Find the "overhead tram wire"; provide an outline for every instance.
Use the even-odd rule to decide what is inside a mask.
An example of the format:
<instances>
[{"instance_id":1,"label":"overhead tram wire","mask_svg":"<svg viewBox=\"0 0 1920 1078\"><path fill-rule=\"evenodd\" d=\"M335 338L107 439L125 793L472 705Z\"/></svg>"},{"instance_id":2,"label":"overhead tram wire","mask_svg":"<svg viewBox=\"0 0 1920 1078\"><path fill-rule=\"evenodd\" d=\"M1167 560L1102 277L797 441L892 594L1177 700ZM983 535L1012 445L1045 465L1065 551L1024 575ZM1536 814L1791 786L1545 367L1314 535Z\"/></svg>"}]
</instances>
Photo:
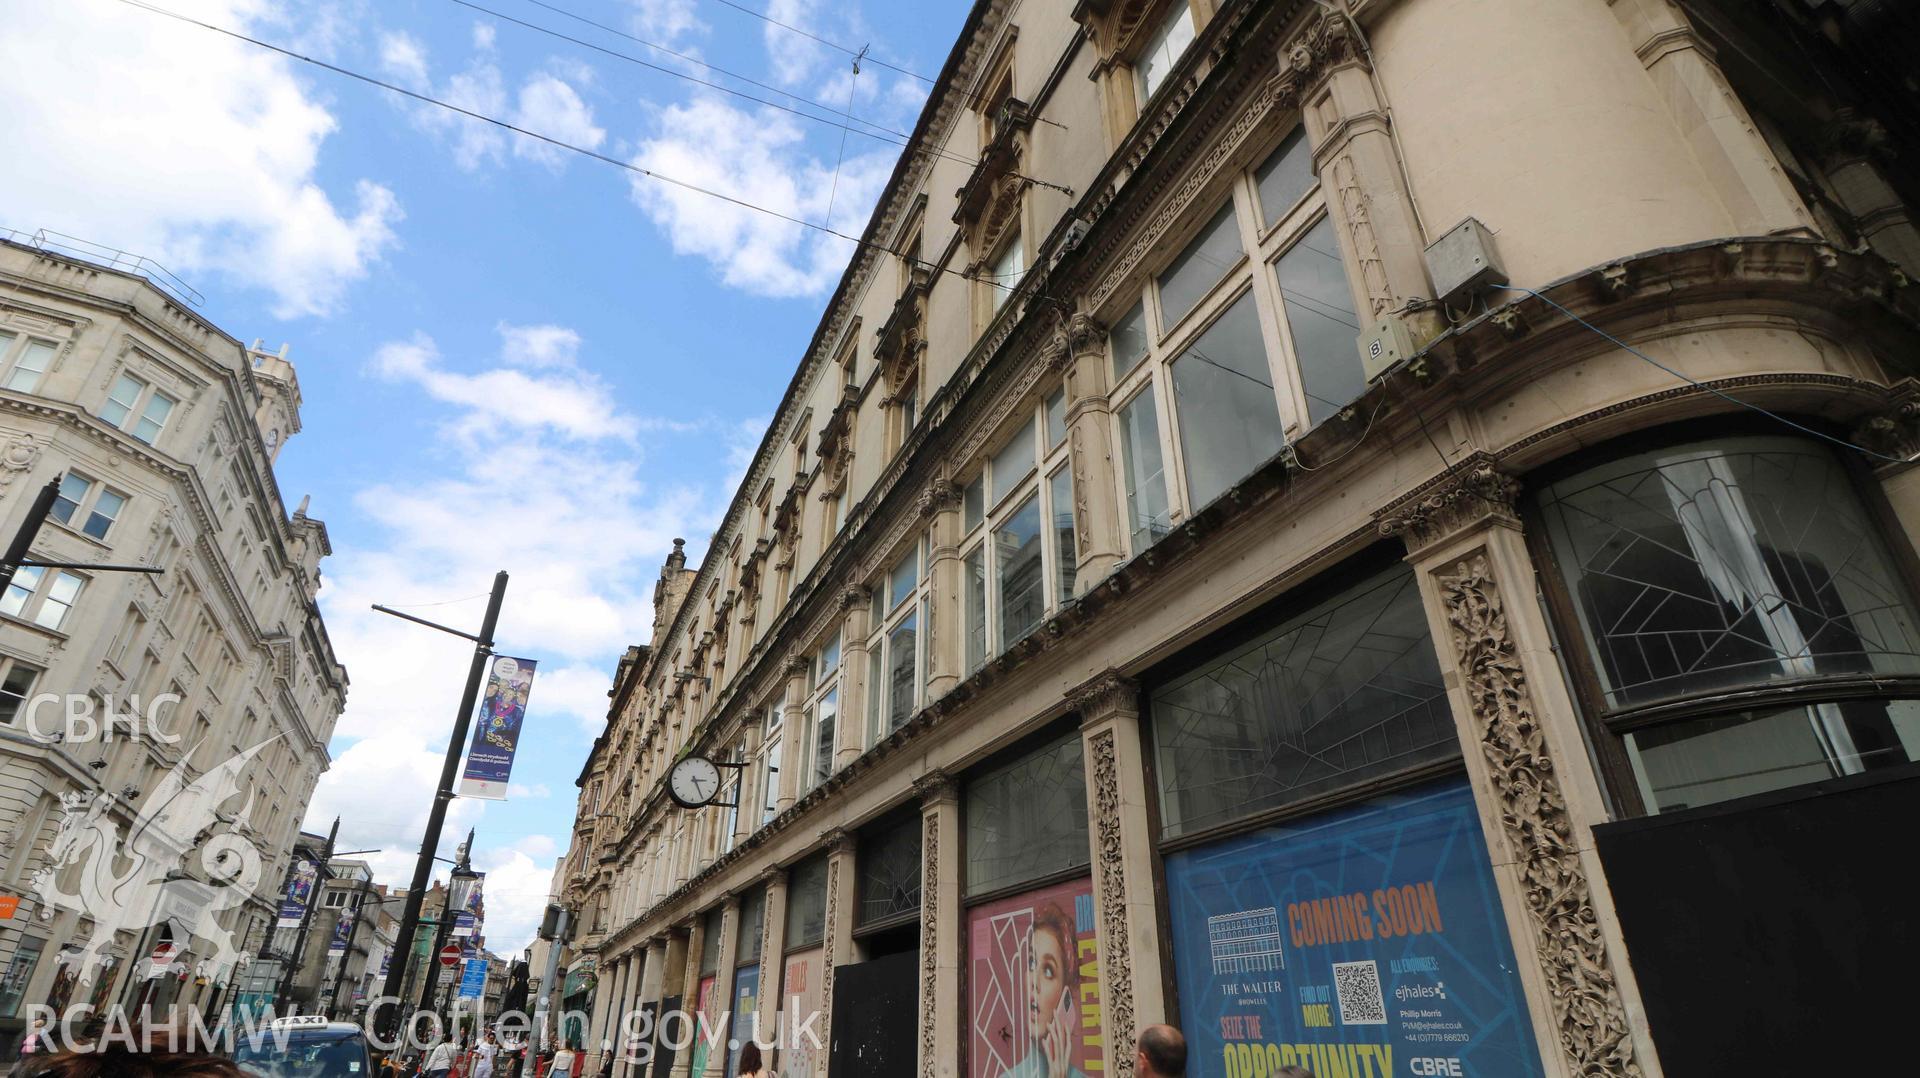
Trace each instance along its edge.
<instances>
[{"instance_id":1,"label":"overhead tram wire","mask_svg":"<svg viewBox=\"0 0 1920 1078\"><path fill-rule=\"evenodd\" d=\"M116 0L116 2L228 37L286 57L433 106L476 120L653 180L808 229L848 241L855 246L897 256L889 247L813 222L604 154L440 99L236 31L140 0ZM933 273L942 273L966 280L982 279L919 258L911 262ZM989 285L1010 292L1017 290L990 280Z\"/></svg>"},{"instance_id":2,"label":"overhead tram wire","mask_svg":"<svg viewBox=\"0 0 1920 1078\"><path fill-rule=\"evenodd\" d=\"M715 0L720 4L775 26L852 56L857 55L856 50L805 29L771 17L763 12L743 5L733 0ZM891 70L932 86L936 84L936 80L899 66L869 56L869 61L876 66ZM1070 129L1065 125L1051 119L1035 116L1036 120L1064 131ZM980 95L961 91L973 104L978 104Z\"/></svg>"},{"instance_id":3,"label":"overhead tram wire","mask_svg":"<svg viewBox=\"0 0 1920 1078\"><path fill-rule=\"evenodd\" d=\"M527 0L538 6L697 65L715 73L753 85L864 126L857 127L770 100L625 53L487 7L472 0L449 0L450 3L638 66L809 120L902 148L905 152L936 157L967 166L977 165L979 160L925 145L915 146L912 135L851 115L851 96L846 112L752 78L716 66L699 59L576 14L540 0ZM1011 173L1038 186L1073 195L1070 187L1019 173Z\"/></svg>"}]
</instances>

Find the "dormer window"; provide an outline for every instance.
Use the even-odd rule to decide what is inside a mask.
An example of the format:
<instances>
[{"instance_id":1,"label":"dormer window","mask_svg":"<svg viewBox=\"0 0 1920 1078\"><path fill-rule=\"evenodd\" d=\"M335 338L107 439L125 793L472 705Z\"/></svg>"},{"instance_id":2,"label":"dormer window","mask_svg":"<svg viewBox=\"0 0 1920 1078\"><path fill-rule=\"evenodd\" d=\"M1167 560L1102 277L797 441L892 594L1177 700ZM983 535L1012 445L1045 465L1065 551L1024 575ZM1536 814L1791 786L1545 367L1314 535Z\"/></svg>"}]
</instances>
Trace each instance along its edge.
<instances>
[{"instance_id":1,"label":"dormer window","mask_svg":"<svg viewBox=\"0 0 1920 1078\"><path fill-rule=\"evenodd\" d=\"M1187 0L1176 0L1148 39L1133 65L1139 103L1144 107L1164 83L1177 62L1194 40L1195 28L1192 12Z\"/></svg>"}]
</instances>

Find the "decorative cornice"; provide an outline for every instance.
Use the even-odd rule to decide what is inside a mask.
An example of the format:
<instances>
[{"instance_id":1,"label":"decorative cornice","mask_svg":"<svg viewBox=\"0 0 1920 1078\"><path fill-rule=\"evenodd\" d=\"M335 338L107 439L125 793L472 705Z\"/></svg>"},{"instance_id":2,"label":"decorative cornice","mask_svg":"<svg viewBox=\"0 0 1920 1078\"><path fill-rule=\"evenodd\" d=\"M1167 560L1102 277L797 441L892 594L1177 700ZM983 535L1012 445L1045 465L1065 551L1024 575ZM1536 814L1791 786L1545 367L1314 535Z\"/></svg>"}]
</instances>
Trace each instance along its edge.
<instances>
[{"instance_id":1,"label":"decorative cornice","mask_svg":"<svg viewBox=\"0 0 1920 1078\"><path fill-rule=\"evenodd\" d=\"M1402 537L1410 553L1420 550L1489 518L1519 526L1514 504L1521 490L1520 481L1498 469L1494 456L1478 452L1430 482L1394 502L1375 515L1380 535Z\"/></svg>"}]
</instances>

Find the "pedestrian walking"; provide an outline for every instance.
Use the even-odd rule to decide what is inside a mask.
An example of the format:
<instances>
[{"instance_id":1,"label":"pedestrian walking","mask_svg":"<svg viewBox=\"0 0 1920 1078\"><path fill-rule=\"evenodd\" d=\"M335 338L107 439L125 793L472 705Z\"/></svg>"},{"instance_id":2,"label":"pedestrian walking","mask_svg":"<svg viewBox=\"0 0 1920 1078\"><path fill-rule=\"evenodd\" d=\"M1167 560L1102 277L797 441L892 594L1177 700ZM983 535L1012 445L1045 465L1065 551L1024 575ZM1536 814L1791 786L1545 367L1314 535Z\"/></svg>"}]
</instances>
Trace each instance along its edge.
<instances>
[{"instance_id":1,"label":"pedestrian walking","mask_svg":"<svg viewBox=\"0 0 1920 1078\"><path fill-rule=\"evenodd\" d=\"M1158 1024L1144 1027L1137 1036L1134 1073L1140 1078L1184 1078L1187 1056L1187 1045L1181 1032L1170 1025Z\"/></svg>"},{"instance_id":2,"label":"pedestrian walking","mask_svg":"<svg viewBox=\"0 0 1920 1078\"><path fill-rule=\"evenodd\" d=\"M472 1072L472 1078L493 1078L495 1062L499 1049L494 1033L488 1032L481 1043L476 1047Z\"/></svg>"},{"instance_id":3,"label":"pedestrian walking","mask_svg":"<svg viewBox=\"0 0 1920 1078\"><path fill-rule=\"evenodd\" d=\"M570 1043L563 1043L561 1048L555 1053L552 1062L552 1067L549 1074L552 1078L573 1078L577 1054Z\"/></svg>"},{"instance_id":4,"label":"pedestrian walking","mask_svg":"<svg viewBox=\"0 0 1920 1078\"><path fill-rule=\"evenodd\" d=\"M428 1078L444 1078L452 1072L455 1057L454 1046L452 1040L441 1040L429 1051L421 1072Z\"/></svg>"}]
</instances>

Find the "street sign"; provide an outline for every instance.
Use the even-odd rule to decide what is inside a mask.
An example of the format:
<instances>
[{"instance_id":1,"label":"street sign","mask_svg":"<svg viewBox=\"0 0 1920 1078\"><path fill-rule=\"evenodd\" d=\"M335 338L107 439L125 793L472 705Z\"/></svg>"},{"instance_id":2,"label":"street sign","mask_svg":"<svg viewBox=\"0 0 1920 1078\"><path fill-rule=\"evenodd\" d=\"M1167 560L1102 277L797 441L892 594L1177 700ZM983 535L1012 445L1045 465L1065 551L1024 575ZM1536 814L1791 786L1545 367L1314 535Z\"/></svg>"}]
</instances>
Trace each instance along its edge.
<instances>
[{"instance_id":1,"label":"street sign","mask_svg":"<svg viewBox=\"0 0 1920 1078\"><path fill-rule=\"evenodd\" d=\"M459 997L465 999L479 999L484 993L487 970L487 961L483 958L470 958L466 961L460 982Z\"/></svg>"},{"instance_id":2,"label":"street sign","mask_svg":"<svg viewBox=\"0 0 1920 1078\"><path fill-rule=\"evenodd\" d=\"M451 967L456 965L462 957L462 951L458 946L449 944L439 952L439 961L442 966Z\"/></svg>"}]
</instances>

